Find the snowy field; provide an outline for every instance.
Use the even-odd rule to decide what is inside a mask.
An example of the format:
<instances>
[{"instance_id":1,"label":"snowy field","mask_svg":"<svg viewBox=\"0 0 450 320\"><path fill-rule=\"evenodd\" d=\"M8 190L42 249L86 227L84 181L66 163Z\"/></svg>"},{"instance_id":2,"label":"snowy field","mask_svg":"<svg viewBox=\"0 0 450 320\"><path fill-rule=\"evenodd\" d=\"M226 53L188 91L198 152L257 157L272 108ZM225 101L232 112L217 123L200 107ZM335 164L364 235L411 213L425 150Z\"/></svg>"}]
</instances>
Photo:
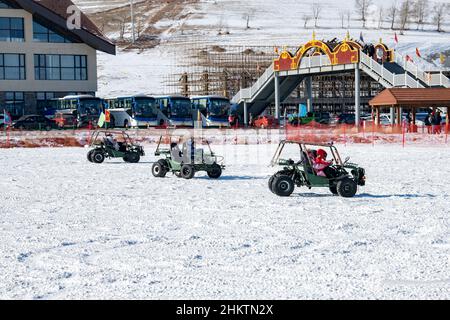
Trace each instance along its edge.
<instances>
[{"instance_id":1,"label":"snowy field","mask_svg":"<svg viewBox=\"0 0 450 320\"><path fill-rule=\"evenodd\" d=\"M276 146L260 145L256 146L219 146L216 151L226 156L227 169L222 180L213 182L200 174L193 181L184 181L171 176L159 181L151 176L152 155L144 158L142 163L133 165L111 160L102 165L89 164L85 157L87 151L81 148L0 150L0 191L2 198L0 209L0 299L246 299L450 299L449 165L449 147L443 147L353 146L341 147L343 157L348 155L367 169L368 185L352 200L336 197L321 189L297 189L295 195L286 199L276 197L267 189L267 180L274 169L267 167ZM147 154L152 154L155 146L147 145Z\"/></svg>"}]
</instances>

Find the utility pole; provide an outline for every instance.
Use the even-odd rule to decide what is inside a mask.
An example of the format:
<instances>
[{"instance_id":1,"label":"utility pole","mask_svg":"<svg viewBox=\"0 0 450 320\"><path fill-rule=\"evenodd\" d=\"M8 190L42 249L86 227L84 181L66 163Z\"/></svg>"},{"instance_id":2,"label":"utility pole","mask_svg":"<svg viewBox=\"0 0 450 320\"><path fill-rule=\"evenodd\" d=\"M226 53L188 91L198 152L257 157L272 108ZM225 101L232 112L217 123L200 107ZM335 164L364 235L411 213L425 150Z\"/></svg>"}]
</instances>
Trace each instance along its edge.
<instances>
[{"instance_id":1,"label":"utility pole","mask_svg":"<svg viewBox=\"0 0 450 320\"><path fill-rule=\"evenodd\" d=\"M134 0L130 0L131 19L132 33L132 43L134 44L136 40L135 35L135 29L134 12Z\"/></svg>"}]
</instances>

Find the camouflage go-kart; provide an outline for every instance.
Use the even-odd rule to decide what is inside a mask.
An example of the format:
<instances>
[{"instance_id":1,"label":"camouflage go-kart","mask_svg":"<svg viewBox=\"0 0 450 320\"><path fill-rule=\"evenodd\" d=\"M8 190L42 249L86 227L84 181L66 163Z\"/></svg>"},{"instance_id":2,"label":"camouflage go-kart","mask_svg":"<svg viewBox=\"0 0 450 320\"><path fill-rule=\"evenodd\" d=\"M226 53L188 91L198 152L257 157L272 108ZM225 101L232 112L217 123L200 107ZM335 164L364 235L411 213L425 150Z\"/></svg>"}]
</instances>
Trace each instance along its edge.
<instances>
[{"instance_id":1,"label":"camouflage go-kart","mask_svg":"<svg viewBox=\"0 0 450 320\"><path fill-rule=\"evenodd\" d=\"M332 144L318 144L302 142L288 141L282 141L279 146L270 165L275 166L277 165L285 167L283 169L272 176L269 181L269 188L274 194L284 197L288 197L294 192L295 186L311 188L322 187L328 188L333 194L348 198L355 197L359 186L364 186L366 182L365 170L356 164L349 163L349 157L343 162L336 147ZM319 176L314 168L314 147L325 149L329 149L334 164L330 167L334 176ZM300 160L296 161L291 159L285 160L280 158L286 145L298 145L299 149L299 156Z\"/></svg>"},{"instance_id":2,"label":"camouflage go-kart","mask_svg":"<svg viewBox=\"0 0 450 320\"><path fill-rule=\"evenodd\" d=\"M183 143L181 149L177 143L171 143L170 148L166 149L161 148L162 140L162 136L159 141L155 156L159 157L162 156L165 158L155 162L152 168L152 173L155 178L163 178L170 172L180 178L188 179L192 179L197 172L206 172L211 179L218 179L220 178L225 167L222 163L224 158L216 155L212 151L208 141L207 144L210 151L206 152L202 149L196 149L194 140L190 139Z\"/></svg>"},{"instance_id":3,"label":"camouflage go-kart","mask_svg":"<svg viewBox=\"0 0 450 320\"><path fill-rule=\"evenodd\" d=\"M91 162L99 164L104 162L106 158L121 158L128 163L138 163L145 154L143 147L137 144L135 144L128 134L124 131L97 130L92 134L90 146L93 149L88 152L87 159Z\"/></svg>"}]
</instances>

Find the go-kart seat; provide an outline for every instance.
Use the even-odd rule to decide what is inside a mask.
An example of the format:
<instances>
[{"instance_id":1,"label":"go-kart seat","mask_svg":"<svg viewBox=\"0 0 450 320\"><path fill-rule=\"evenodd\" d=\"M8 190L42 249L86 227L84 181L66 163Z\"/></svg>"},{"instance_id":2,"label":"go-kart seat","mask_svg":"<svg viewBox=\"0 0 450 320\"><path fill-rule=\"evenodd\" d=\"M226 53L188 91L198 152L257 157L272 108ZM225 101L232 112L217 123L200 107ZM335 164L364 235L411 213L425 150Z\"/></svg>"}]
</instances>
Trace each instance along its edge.
<instances>
[{"instance_id":1,"label":"go-kart seat","mask_svg":"<svg viewBox=\"0 0 450 320\"><path fill-rule=\"evenodd\" d=\"M313 169L309 160L306 152L302 152L302 164L303 162L304 169L306 173L315 175L316 173L314 169Z\"/></svg>"},{"instance_id":2,"label":"go-kart seat","mask_svg":"<svg viewBox=\"0 0 450 320\"><path fill-rule=\"evenodd\" d=\"M172 144L171 147L171 156L173 161L180 163L184 162L183 159L183 155L177 144Z\"/></svg>"}]
</instances>

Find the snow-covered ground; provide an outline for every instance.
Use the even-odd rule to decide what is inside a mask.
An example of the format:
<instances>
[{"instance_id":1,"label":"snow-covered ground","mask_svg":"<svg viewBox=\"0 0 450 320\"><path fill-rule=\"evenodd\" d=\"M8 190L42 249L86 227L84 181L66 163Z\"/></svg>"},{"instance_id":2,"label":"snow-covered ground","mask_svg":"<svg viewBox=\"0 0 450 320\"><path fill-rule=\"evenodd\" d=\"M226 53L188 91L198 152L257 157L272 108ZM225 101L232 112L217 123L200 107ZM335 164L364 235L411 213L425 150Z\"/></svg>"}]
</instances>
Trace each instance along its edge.
<instances>
[{"instance_id":1,"label":"snow-covered ground","mask_svg":"<svg viewBox=\"0 0 450 320\"><path fill-rule=\"evenodd\" d=\"M167 88L164 80L169 74L180 73L188 70L179 66L186 57L186 49L214 45L229 46L251 46L298 47L311 39L314 29L318 39L330 40L334 38L343 39L348 31L353 38L359 39L361 31L366 42L376 43L381 39L390 46L394 47L394 32L391 28L386 14L380 30L378 26L380 8L386 11L393 1L375 0L369 10L366 29L362 29L362 24L354 7L355 0L328 0L320 1L322 11L316 28L312 18L304 29L304 16L312 16L312 7L316 0L307 0L300 2L293 0L250 0L245 2L234 0L222 0L218 1L202 0L197 3L187 4L178 19L163 19L154 26L166 31L160 36L161 44L155 48L142 51L118 51L117 57L99 53L99 96L113 96L145 92L155 94L167 93L174 88ZM420 68L426 70L440 70L441 66L437 58L431 63L425 60L429 55L434 55L450 50L450 33L437 33L433 20L433 7L448 0L429 1L429 17L423 31L417 31L414 22L408 26L412 29L401 36L397 30L399 41L397 51L404 55L409 54ZM108 8L115 5L129 3L126 1L81 0L76 2L89 12ZM340 15L350 13L350 22L345 19L343 28ZM423 58L416 57L415 48L419 48ZM445 21L444 30L450 31L450 25ZM246 28L247 16L250 16L249 30ZM223 35L227 30L229 35Z\"/></svg>"},{"instance_id":2,"label":"snow-covered ground","mask_svg":"<svg viewBox=\"0 0 450 320\"><path fill-rule=\"evenodd\" d=\"M39 299L106 299L110 298L179 299L343 299L450 299L450 246L448 177L450 173L448 147L410 147L403 149L398 146L380 145L341 146L341 153L367 168L368 183L354 199L341 199L322 189L298 189L292 197L284 199L275 196L267 189L267 181L274 169L267 167L276 146L264 145L216 146L216 152L225 155L227 168L221 181L211 181L201 174L190 182L171 177L157 180L151 176L154 145L146 145L147 154L142 163L133 165L111 160L102 165L89 164L85 158L87 150L81 148L0 150L0 193L2 197L0 208L0 298ZM288 152L295 158L296 153L291 148Z\"/></svg>"}]
</instances>

